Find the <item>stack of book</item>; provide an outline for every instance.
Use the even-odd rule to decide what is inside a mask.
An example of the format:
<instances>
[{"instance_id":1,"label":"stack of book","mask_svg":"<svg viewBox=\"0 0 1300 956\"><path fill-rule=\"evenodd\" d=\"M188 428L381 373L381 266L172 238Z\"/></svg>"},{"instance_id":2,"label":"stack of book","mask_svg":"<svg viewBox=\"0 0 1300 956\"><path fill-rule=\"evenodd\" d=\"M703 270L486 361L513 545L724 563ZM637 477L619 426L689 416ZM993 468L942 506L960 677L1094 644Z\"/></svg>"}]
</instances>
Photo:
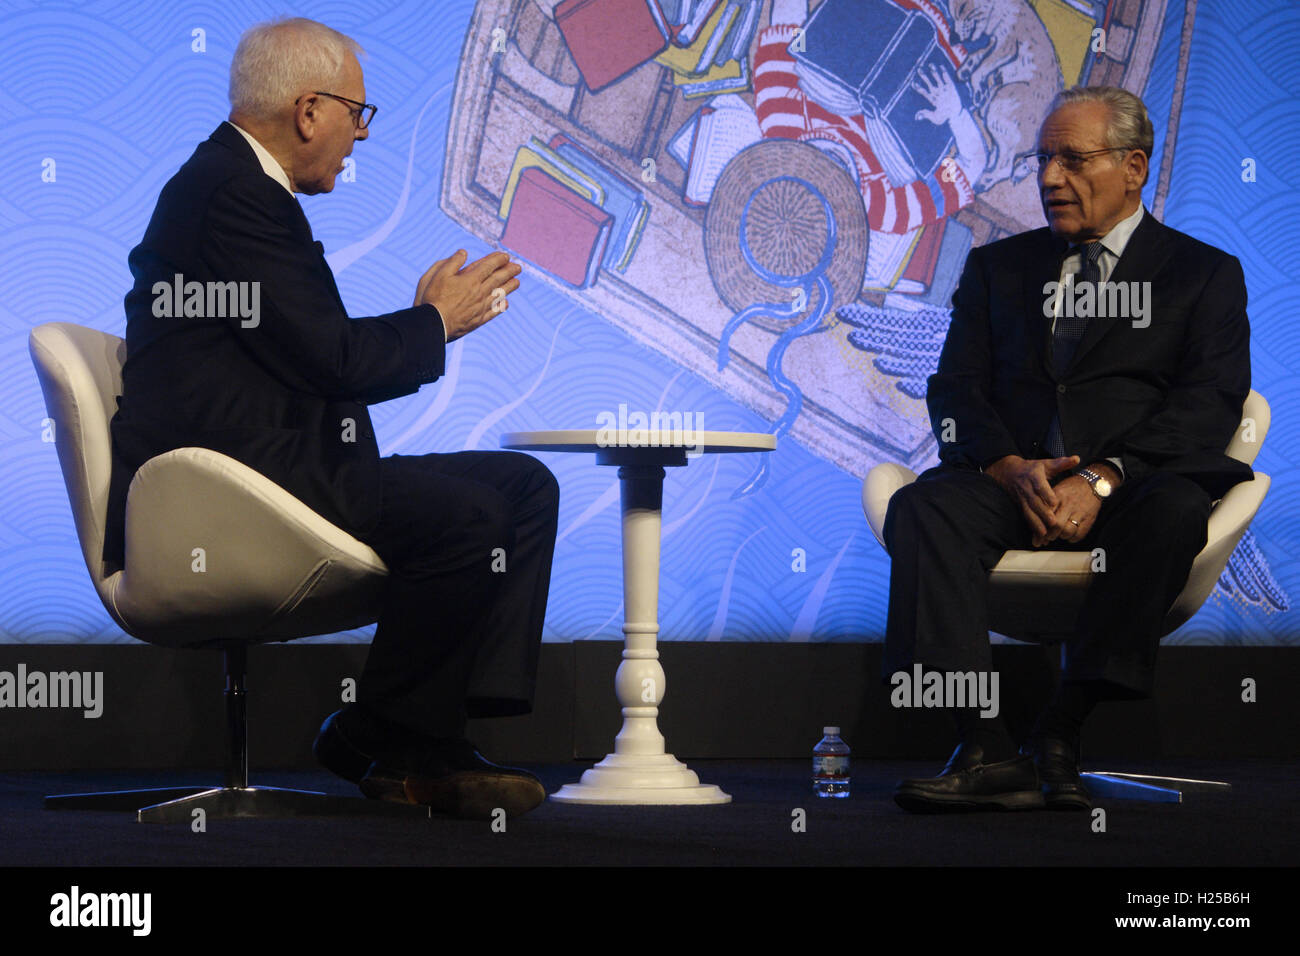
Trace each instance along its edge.
<instances>
[{"instance_id":1,"label":"stack of book","mask_svg":"<svg viewBox=\"0 0 1300 956\"><path fill-rule=\"evenodd\" d=\"M563 134L557 134L547 143L535 137L518 149L501 198L498 214L505 222L502 245L575 288L587 288L595 282L600 268L625 273L636 249L648 217L649 205L640 189L631 180L612 169Z\"/></svg>"},{"instance_id":2,"label":"stack of book","mask_svg":"<svg viewBox=\"0 0 1300 956\"><path fill-rule=\"evenodd\" d=\"M663 15L671 35L671 44L653 59L672 70L674 83L686 99L747 90L750 86L749 51L757 28L763 0L660 0Z\"/></svg>"},{"instance_id":3,"label":"stack of book","mask_svg":"<svg viewBox=\"0 0 1300 956\"><path fill-rule=\"evenodd\" d=\"M751 82L748 56L762 9L762 0L564 0L554 8L555 21L586 85L593 93L611 85L651 59L671 69L675 85L689 98L747 90Z\"/></svg>"}]
</instances>

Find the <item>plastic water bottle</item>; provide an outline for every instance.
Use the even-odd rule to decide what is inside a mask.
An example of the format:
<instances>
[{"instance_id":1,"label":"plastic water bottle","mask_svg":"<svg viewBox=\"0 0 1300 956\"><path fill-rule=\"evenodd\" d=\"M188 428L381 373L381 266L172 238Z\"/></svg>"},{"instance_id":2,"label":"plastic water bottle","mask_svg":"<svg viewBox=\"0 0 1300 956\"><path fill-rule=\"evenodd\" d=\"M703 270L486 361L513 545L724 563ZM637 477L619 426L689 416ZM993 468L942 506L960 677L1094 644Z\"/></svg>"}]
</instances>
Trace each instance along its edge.
<instances>
[{"instance_id":1,"label":"plastic water bottle","mask_svg":"<svg viewBox=\"0 0 1300 956\"><path fill-rule=\"evenodd\" d=\"M830 798L846 798L850 796L850 749L839 737L840 728L836 726L823 727L824 736L815 747L813 753L813 786L816 796Z\"/></svg>"}]
</instances>

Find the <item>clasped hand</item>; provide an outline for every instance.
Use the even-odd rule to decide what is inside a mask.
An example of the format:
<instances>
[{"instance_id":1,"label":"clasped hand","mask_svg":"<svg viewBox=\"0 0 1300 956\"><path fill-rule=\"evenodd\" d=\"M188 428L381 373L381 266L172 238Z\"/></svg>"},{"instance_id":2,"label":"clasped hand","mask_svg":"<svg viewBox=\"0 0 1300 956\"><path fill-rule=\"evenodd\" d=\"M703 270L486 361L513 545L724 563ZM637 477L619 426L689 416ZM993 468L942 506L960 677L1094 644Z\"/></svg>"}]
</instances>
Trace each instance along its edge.
<instances>
[{"instance_id":1,"label":"clasped hand","mask_svg":"<svg viewBox=\"0 0 1300 956\"><path fill-rule=\"evenodd\" d=\"M523 270L520 264L512 262L507 252L493 252L468 265L464 265L468 254L462 248L451 256L434 263L417 284L414 305L431 304L437 309L446 328L448 342L452 342L485 323L508 307L507 295L519 288L518 274Z\"/></svg>"},{"instance_id":2,"label":"clasped hand","mask_svg":"<svg viewBox=\"0 0 1300 956\"><path fill-rule=\"evenodd\" d=\"M1102 503L1085 479L1072 474L1054 485L1050 482L1058 475L1078 466L1081 461L1078 456L1049 459L1025 459L1012 455L1002 458L985 468L985 473L989 475L1018 503L1031 530L1033 547L1042 547L1056 540L1072 543L1082 540L1091 531Z\"/></svg>"}]
</instances>

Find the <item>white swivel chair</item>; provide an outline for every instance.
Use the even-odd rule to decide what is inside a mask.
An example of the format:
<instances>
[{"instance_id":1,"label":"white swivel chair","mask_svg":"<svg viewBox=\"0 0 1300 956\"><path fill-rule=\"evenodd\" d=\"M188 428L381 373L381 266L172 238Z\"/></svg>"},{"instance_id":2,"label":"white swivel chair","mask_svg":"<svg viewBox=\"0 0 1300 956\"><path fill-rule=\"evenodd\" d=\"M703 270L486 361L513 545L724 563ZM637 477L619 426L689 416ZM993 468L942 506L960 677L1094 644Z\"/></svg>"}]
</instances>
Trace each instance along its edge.
<instances>
[{"instance_id":1,"label":"white swivel chair","mask_svg":"<svg viewBox=\"0 0 1300 956\"><path fill-rule=\"evenodd\" d=\"M1008 550L989 575L989 609L991 630L1020 640L1046 644L1066 642L1073 631L1059 629L1059 622L1076 620L1091 579L1092 556L1089 552ZM1162 634L1168 635L1192 617L1209 595L1270 488L1270 476L1256 472L1253 480L1237 484L1213 505L1208 524L1207 544L1195 560L1186 586L1166 615ZM1097 771L1083 774L1086 786L1094 796L1162 802L1181 802L1183 792L1231 789L1228 783ZM881 463L869 471L862 488L862 503L871 529L883 547L883 530L889 499L901 487L915 480L915 472L897 463ZM1271 411L1264 397L1252 389L1244 405L1242 422L1225 452L1245 464L1253 464L1269 428Z\"/></svg>"},{"instance_id":2,"label":"white swivel chair","mask_svg":"<svg viewBox=\"0 0 1300 956\"><path fill-rule=\"evenodd\" d=\"M128 490L124 569L106 575L102 558L111 468L110 420L122 389L121 368L127 354L124 339L68 323L49 323L31 330L28 346L40 381L85 563L100 599L113 619L134 638L167 647L221 649L225 657L228 749L224 785L46 797L47 809L136 809L139 822L191 822L193 810L202 808L209 818L363 813L428 815L428 809L311 792L248 786L245 678L247 645L352 629L376 621L388 569L376 553L257 472L230 457L202 447L179 448L153 458L138 470Z\"/></svg>"}]
</instances>

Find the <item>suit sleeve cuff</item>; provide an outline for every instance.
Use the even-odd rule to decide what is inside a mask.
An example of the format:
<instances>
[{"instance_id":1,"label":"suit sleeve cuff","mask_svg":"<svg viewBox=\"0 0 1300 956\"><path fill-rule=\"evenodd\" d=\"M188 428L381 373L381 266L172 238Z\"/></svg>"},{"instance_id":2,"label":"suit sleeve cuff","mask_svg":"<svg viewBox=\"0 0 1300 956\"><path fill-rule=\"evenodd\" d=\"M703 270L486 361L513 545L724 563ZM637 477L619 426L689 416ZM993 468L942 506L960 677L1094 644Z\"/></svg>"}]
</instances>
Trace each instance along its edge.
<instances>
[{"instance_id":1,"label":"suit sleeve cuff","mask_svg":"<svg viewBox=\"0 0 1300 956\"><path fill-rule=\"evenodd\" d=\"M441 377L445 370L445 352L447 344L447 328L440 312L433 305L423 304L412 310L420 319L414 326L418 346L416 350L418 357L417 376L420 384L431 382ZM434 325L430 320L429 312L438 318L438 325ZM440 341L436 335L439 328L443 333Z\"/></svg>"}]
</instances>

